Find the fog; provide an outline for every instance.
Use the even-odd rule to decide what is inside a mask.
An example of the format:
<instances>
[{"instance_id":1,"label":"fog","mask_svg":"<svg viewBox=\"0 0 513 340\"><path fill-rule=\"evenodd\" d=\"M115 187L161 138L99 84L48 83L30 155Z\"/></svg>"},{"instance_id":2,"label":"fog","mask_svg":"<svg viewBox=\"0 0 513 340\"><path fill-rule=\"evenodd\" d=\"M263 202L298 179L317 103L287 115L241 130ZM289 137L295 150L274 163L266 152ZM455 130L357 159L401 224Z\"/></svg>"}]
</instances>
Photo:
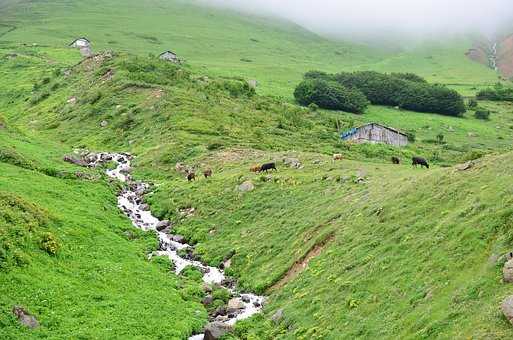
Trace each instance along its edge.
<instances>
[{"instance_id":1,"label":"fog","mask_svg":"<svg viewBox=\"0 0 513 340\"><path fill-rule=\"evenodd\" d=\"M214 6L230 8L253 14L279 17L296 23L307 29L322 35L334 37L348 38L353 37L379 38L383 36L397 35L416 38L423 37L434 38L450 34L480 33L491 37L505 28L509 29L513 28L513 3L509 0L350 0L198 0L203 3Z\"/></svg>"}]
</instances>

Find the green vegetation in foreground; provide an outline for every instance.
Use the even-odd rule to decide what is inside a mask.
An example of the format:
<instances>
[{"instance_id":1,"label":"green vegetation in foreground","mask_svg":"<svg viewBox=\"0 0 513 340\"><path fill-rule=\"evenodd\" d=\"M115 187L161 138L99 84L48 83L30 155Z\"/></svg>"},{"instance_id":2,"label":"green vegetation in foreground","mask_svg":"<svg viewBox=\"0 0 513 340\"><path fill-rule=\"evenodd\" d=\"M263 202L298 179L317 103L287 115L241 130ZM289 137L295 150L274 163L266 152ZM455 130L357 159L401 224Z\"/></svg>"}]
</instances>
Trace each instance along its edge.
<instances>
[{"instance_id":1,"label":"green vegetation in foreground","mask_svg":"<svg viewBox=\"0 0 513 340\"><path fill-rule=\"evenodd\" d=\"M195 331L199 331L206 320L206 312L199 302L202 294L201 286L196 282L174 276L169 272L170 264L164 265L159 261L148 261L145 256L157 247L155 234L139 232L119 211L115 197L117 188L108 186L105 179L101 179L97 173L68 166L61 161L62 155L70 149L47 141L43 142L7 126L0 131L0 339L55 338L132 338L139 337L183 339ZM22 305L35 315L42 325L34 331L21 326L11 312L13 305ZM89 175L90 180L75 177L76 170Z\"/></svg>"},{"instance_id":2,"label":"green vegetation in foreground","mask_svg":"<svg viewBox=\"0 0 513 340\"><path fill-rule=\"evenodd\" d=\"M0 41L65 47L76 37L85 36L92 40L95 51L111 49L145 56L149 53L158 54L168 49L172 49L203 73L215 76L235 76L259 80L259 93L279 95L292 99L293 87L301 81L302 75L309 70L318 69L331 73L340 71L373 70L380 72L414 72L424 77L430 82L447 84L466 95L474 94L478 88L495 83L498 79L497 73L482 65L466 58L465 53L472 45L473 40L464 38L414 44L404 47L372 48L354 43L330 41L292 24L255 17L248 17L230 11L205 8L181 0L155 0L150 3L133 0L125 0L122 7L117 1L69 0L44 1L4 0L1 5L0 24L16 29L2 36L3 26L0 25Z\"/></svg>"},{"instance_id":3,"label":"green vegetation in foreground","mask_svg":"<svg viewBox=\"0 0 513 340\"><path fill-rule=\"evenodd\" d=\"M513 121L508 103L479 102L493 113L487 122L468 114L457 118L373 106L363 115L307 109L255 94L242 78L205 77L191 68L124 54L104 54L66 71L63 62L48 65L38 47L6 46L0 51L0 71L5 74L19 73L8 83L0 82L0 105L8 128L24 138L5 137L1 142L35 166L20 168L4 162L0 190L23 200L49 216L36 226L42 233L51 232L59 240L60 252L53 256L40 249L38 242L21 243L31 260L27 267L13 267L6 277L47 275L52 280L66 282L72 273L86 269L85 279L96 268L108 268L91 288L94 294L82 295L82 280L65 293L67 303L83 306L95 305L98 312L78 314L89 323L109 313L119 313L119 324L127 333L183 337L206 321L205 310L197 302L200 296L197 285L162 270L163 263L149 264L144 257L156 240L144 234L131 241L122 238L127 229L139 236L115 208L114 190L101 181L86 182L43 174L39 169L54 166L59 174L73 168L60 164L60 156L76 145L98 150L128 151L137 155L134 176L158 183L157 191L147 199L156 215L174 220L176 230L197 244L196 251L207 262L216 266L229 254L235 254L228 272L239 279L241 288L270 294L264 313L238 325L235 338L286 339L377 337L508 338L513 335L510 326L497 311L498 303L510 290L500 282L500 263L489 259L512 249L510 198L511 155L480 157L485 153L510 151ZM339 131L369 121L390 125L414 133L417 141L403 150L381 145L353 145L340 142ZM316 245L325 243L324 249L297 278L278 289L272 289L294 263L305 256ZM174 168L177 161L202 169L212 167L215 176L189 184ZM279 171L268 176L249 173L249 166L276 159ZM435 165L432 170L413 169L406 160L414 154L425 156ZM76 326L67 314L61 314L60 323L42 327L41 332L56 329L64 334ZM465 172L442 167L478 157L475 167ZM33 299L20 301L39 317L49 310ZM284 167L283 157L298 157L305 167L298 170ZM285 308L285 320L274 326L268 319L277 308ZM255 191L242 194L235 187L247 179L255 183ZM39 284L19 279L15 292L39 288ZM108 295L109 305L96 305L90 299L98 291ZM87 335L104 336L106 323L84 329ZM11 335L21 330L10 316L5 322ZM391 155L401 156L403 164L397 167L388 163ZM180 210L194 206L194 216L183 217ZM343 153L345 160L333 163L331 153ZM147 314L141 317L133 306L145 306ZM55 273L48 271L48 262L57 263ZM191 281L199 275L193 271L186 272ZM170 297L162 300L163 286ZM6 301L3 308L8 308L15 301ZM180 309L185 315L172 314Z\"/></svg>"}]
</instances>

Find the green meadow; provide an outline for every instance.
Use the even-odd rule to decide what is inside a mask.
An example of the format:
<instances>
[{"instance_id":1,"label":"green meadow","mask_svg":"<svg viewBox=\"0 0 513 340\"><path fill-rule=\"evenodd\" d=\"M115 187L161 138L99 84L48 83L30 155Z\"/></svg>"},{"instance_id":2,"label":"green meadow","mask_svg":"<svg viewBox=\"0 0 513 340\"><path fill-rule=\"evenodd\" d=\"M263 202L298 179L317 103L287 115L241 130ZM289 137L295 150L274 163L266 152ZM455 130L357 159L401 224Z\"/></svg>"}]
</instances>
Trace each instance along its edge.
<instances>
[{"instance_id":1,"label":"green meadow","mask_svg":"<svg viewBox=\"0 0 513 340\"><path fill-rule=\"evenodd\" d=\"M134 153L134 177L155 184L155 191L145 199L157 217L172 220L176 232L195 245L195 253L208 265L219 266L227 256L233 256L227 273L238 280L239 288L269 297L262 313L238 324L228 339L301 339L406 338L507 339L513 336L511 325L500 313L499 304L513 289L502 281L503 255L513 247L511 196L512 171L513 106L509 103L480 101L478 106L491 112L489 120L476 119L471 110L458 118L371 105L363 115L298 107L292 100L292 91L306 70L376 70L382 72L412 72L455 88L466 96L498 80L495 72L465 59L464 53L472 41L464 39L411 46L400 50L327 40L289 23L200 7L176 1L127 1L122 6L110 1L8 1L0 4L0 198L0 338L104 339L115 338L184 339L201 330L208 320L207 308L200 303L205 293L196 275L174 275L165 259L148 260L147 255L158 248L155 234L137 231L115 206L119 185L108 180L101 169L83 169L63 162L62 157L77 148ZM339 133L368 122L376 122L408 132L415 139L405 148L341 142ZM96 51L113 50L82 62L78 51L65 47L76 36L88 36ZM40 320L41 327L32 331L21 326L11 312L13 305L23 305ZM177 51L187 62L181 66L160 61L154 56L166 48ZM174 168L178 161L196 169L198 180L190 183ZM276 161L278 172L256 174L248 171L253 165ZM431 169L412 168L411 156L426 157ZM242 193L237 187L250 180L254 190ZM300 160L300 169L286 166L288 157ZM283 308L283 320L272 322L272 314ZM209 180L199 176L207 167L214 171ZM260 81L256 91L247 85L250 78ZM401 165L390 164L392 155L401 158ZM192 207L195 212L188 217L181 212ZM334 153L341 153L344 159L333 161ZM473 160L468 170L460 165Z\"/></svg>"}]
</instances>

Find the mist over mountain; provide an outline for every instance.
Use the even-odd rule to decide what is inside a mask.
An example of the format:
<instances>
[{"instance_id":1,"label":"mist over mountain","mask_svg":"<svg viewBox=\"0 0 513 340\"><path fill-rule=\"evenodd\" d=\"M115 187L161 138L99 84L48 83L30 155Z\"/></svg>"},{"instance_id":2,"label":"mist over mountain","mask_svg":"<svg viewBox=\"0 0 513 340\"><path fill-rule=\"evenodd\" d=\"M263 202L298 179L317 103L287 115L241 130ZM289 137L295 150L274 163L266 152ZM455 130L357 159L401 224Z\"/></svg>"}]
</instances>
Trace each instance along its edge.
<instances>
[{"instance_id":1,"label":"mist over mountain","mask_svg":"<svg viewBox=\"0 0 513 340\"><path fill-rule=\"evenodd\" d=\"M369 0L351 1L321 0L313 2L306 0L257 0L249 2L242 0L199 0L201 4L229 8L252 14L274 16L292 21L312 31L325 36L345 38L377 38L395 36L401 36L405 38L434 38L442 36L470 33L477 33L492 36L507 28L513 17L513 7L509 0L492 0L485 2L478 0Z\"/></svg>"}]
</instances>

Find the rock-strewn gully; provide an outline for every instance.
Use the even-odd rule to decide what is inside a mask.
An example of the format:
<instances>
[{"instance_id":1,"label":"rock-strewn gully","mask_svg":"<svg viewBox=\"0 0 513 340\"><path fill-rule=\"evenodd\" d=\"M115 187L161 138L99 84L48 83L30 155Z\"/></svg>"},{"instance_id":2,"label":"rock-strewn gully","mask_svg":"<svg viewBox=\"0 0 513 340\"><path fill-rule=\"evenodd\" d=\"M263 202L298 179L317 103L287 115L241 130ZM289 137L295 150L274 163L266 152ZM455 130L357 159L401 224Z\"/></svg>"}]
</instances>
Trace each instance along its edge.
<instances>
[{"instance_id":1,"label":"rock-strewn gully","mask_svg":"<svg viewBox=\"0 0 513 340\"><path fill-rule=\"evenodd\" d=\"M203 274L203 281L207 284L214 284L222 286L229 290L235 298L240 300L240 308L227 315L217 316L210 321L230 327L240 320L247 318L261 311L264 301L264 297L251 294L242 294L238 293L233 281L225 276L223 271L218 268L208 266L187 256L178 255L179 250L187 249L192 250L192 246L184 243L182 239L171 233L171 227L169 221L162 221L153 216L144 202L144 195L149 192L150 187L146 182L134 181L130 173L132 156L126 153L96 153L83 156L85 162L88 166L93 167L112 161L117 164L116 168L107 171L107 175L126 184L125 188L118 194L118 206L130 219L135 227L148 231L152 230L157 233L160 245L159 250L149 256L168 256L174 263L177 275L187 266L193 266L199 269ZM204 338L204 334L193 335L189 340L200 340Z\"/></svg>"}]
</instances>

